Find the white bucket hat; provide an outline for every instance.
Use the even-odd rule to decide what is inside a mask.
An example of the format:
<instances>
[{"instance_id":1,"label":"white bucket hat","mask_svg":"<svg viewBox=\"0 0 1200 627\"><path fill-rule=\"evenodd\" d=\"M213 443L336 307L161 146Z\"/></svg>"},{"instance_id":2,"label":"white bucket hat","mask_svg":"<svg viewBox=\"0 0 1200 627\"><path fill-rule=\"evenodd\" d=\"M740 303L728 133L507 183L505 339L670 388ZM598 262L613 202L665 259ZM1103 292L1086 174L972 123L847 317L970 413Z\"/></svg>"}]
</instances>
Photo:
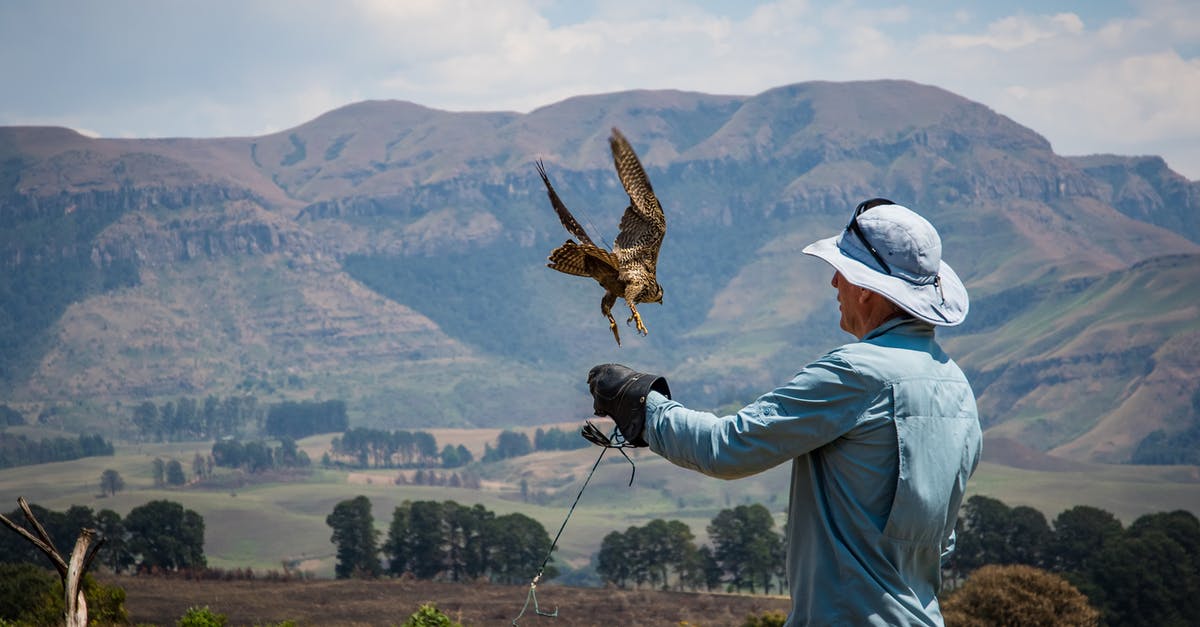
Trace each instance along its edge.
<instances>
[{"instance_id":1,"label":"white bucket hat","mask_svg":"<svg viewBox=\"0 0 1200 627\"><path fill-rule=\"evenodd\" d=\"M841 234L814 242L803 249L803 253L818 257L833 266L850 283L880 294L914 316L935 325L952 326L962 323L968 311L969 301L966 290L956 273L941 259L942 245L936 229L925 219L909 209L882 198L876 198L859 204L850 222Z\"/></svg>"}]
</instances>

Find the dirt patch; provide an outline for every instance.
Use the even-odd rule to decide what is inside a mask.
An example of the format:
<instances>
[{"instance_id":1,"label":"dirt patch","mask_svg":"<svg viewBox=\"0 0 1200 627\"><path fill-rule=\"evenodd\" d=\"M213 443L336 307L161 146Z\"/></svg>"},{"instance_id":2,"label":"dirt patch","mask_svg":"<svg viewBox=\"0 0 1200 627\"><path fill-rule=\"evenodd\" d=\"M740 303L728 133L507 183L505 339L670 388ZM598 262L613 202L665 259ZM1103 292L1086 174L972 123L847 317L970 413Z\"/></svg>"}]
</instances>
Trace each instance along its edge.
<instances>
[{"instance_id":1,"label":"dirt patch","mask_svg":"<svg viewBox=\"0 0 1200 627\"><path fill-rule=\"evenodd\" d=\"M267 624L290 620L299 625L399 625L424 602L431 602L463 625L510 625L525 604L528 586L438 583L408 580L271 582L267 581L193 581L143 577L107 577L102 578L106 584L122 586L127 594L126 606L133 624L173 625L190 606L205 606L228 617L230 626ZM532 603L518 624L527 627L558 627L604 625L681 625L710 627L743 625L747 616L772 611L787 612L788 601L780 597L562 587L547 583L536 588L542 611L558 609L557 619L534 615Z\"/></svg>"}]
</instances>

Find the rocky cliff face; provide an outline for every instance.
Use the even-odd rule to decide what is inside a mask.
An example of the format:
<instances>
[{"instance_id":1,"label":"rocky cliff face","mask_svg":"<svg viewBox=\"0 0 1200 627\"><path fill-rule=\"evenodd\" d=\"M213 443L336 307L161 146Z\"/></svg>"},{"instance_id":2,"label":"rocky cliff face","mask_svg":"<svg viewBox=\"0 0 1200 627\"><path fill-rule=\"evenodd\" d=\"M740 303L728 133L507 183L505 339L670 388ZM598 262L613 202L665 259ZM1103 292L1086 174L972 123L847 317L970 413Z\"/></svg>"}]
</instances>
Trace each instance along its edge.
<instances>
[{"instance_id":1,"label":"rocky cliff face","mask_svg":"<svg viewBox=\"0 0 1200 627\"><path fill-rule=\"evenodd\" d=\"M1200 287L1190 279L1198 253L1197 189L1153 158L1059 157L1041 136L982 106L936 88L898 81L803 83L745 97L644 90L575 98L527 114L443 112L404 102L355 103L273 136L211 140L96 140L61 129L0 128L0 295L0 354L0 387L27 403L86 399L101 405L182 394L219 394L247 384L272 397L345 397L357 422L379 425L506 424L515 406L534 420L588 414L576 375L597 361L624 360L668 374L674 388L696 406L745 402L840 340L824 267L799 253L805 243L841 229L857 201L880 194L916 208L940 227L948 260L967 281L974 300L968 325L947 334L947 343L975 378L989 429L1020 444L1081 459L1121 460L1143 429L1129 426L1153 394L1191 396L1195 367L1168 348L1200 331L1189 307ZM611 242L627 200L613 174L606 138L613 125L632 139L665 206L669 227L658 268L667 304L643 310L652 334L616 349L599 312L597 286L544 269L544 256L567 236L553 215L532 164L542 159L563 198L597 240ZM1178 419L1165 410L1147 423L1170 428ZM1154 281L1153 298L1137 290Z\"/></svg>"},{"instance_id":2,"label":"rocky cliff face","mask_svg":"<svg viewBox=\"0 0 1200 627\"><path fill-rule=\"evenodd\" d=\"M1136 219L1158 225L1178 233L1195 242L1200 242L1200 220L1196 219L1200 211L1200 182L1193 182L1170 170L1163 159L1155 156L1127 157L1112 155L1083 156L1069 159L1089 176L1101 184L1101 199L1126 215Z\"/></svg>"}]
</instances>

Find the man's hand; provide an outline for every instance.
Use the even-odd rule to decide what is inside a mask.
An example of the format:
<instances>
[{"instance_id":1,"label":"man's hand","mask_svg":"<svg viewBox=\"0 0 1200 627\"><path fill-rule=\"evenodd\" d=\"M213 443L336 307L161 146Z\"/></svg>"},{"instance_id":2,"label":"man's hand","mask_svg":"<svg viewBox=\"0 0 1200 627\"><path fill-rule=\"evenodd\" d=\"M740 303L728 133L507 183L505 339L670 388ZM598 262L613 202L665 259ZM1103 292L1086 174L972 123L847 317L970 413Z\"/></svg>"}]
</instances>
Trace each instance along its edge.
<instances>
[{"instance_id":1,"label":"man's hand","mask_svg":"<svg viewBox=\"0 0 1200 627\"><path fill-rule=\"evenodd\" d=\"M589 371L588 378L589 389L594 399L593 408L596 416L610 416L615 422L622 436L634 446L643 447L648 445L643 436L645 424L645 409L646 397L651 390L657 391L670 398L669 387L665 379L660 376L637 372L625 366L617 364L605 364L595 366Z\"/></svg>"}]
</instances>

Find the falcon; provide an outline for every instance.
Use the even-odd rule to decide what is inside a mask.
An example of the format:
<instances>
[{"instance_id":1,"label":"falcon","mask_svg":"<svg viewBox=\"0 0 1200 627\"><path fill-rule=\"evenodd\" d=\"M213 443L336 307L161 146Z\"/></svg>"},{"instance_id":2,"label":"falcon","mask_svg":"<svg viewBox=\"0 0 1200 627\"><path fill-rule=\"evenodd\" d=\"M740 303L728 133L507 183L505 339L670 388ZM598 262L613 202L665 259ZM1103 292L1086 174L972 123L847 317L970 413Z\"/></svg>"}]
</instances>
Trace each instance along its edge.
<instances>
[{"instance_id":1,"label":"falcon","mask_svg":"<svg viewBox=\"0 0 1200 627\"><path fill-rule=\"evenodd\" d=\"M564 227L576 239L569 239L550 253L548 267L567 274L594 278L605 290L601 303L601 312L607 318L617 345L621 343L618 327L611 311L618 297L623 298L632 312L626 324L635 323L638 334L645 336L648 332L637 309L639 303L662 303L663 291L656 279L657 256L666 231L665 215L634 150L618 129L613 128L609 141L616 172L629 198L629 203L619 224L619 232L611 251L596 245L563 203L552 186L541 161L536 164L550 201Z\"/></svg>"}]
</instances>

